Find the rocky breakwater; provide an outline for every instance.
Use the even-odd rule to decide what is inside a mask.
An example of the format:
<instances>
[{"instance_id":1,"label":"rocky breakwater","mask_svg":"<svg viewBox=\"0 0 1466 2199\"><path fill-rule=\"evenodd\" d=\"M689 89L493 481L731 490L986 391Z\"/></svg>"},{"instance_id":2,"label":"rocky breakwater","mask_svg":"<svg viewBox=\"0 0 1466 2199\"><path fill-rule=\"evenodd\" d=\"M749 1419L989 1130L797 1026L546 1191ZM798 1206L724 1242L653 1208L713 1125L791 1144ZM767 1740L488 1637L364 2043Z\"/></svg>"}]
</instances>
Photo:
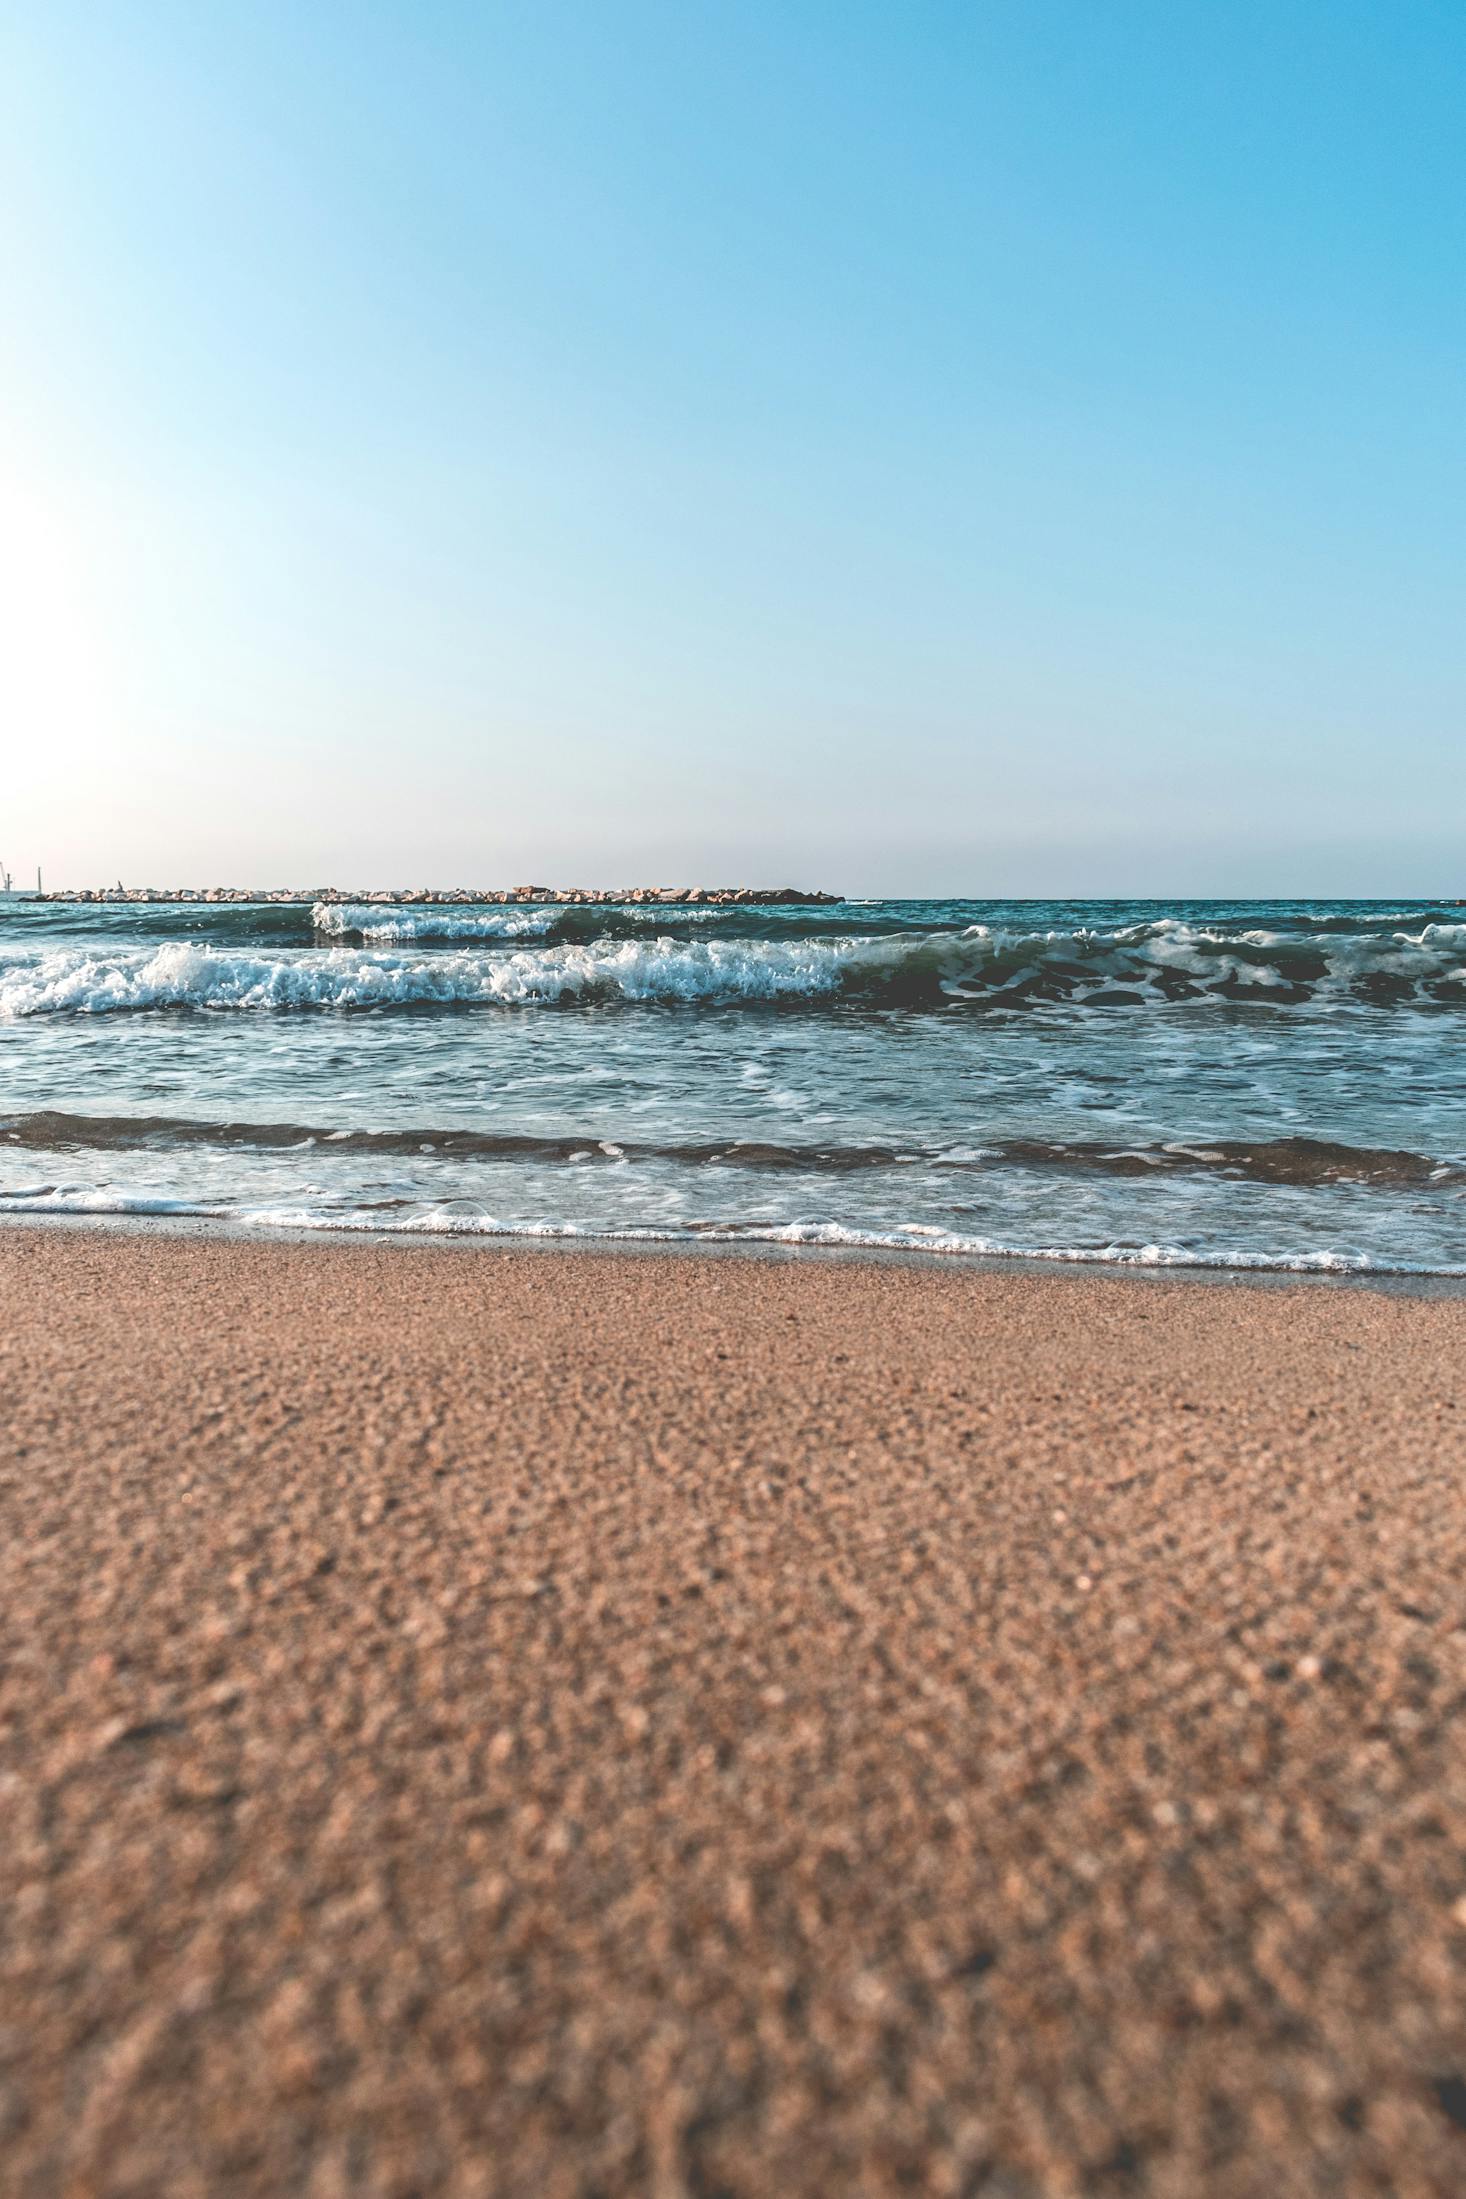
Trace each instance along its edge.
<instances>
[{"instance_id":1,"label":"rocky breakwater","mask_svg":"<svg viewBox=\"0 0 1466 2199\"><path fill-rule=\"evenodd\" d=\"M837 903L844 896L795 888L706 887L639 887L624 889L567 888L527 885L506 889L345 889L334 887L259 890L239 888L87 888L51 892L39 897L49 901L105 904L214 903L421 905L503 905L526 902L565 905L825 905Z\"/></svg>"}]
</instances>

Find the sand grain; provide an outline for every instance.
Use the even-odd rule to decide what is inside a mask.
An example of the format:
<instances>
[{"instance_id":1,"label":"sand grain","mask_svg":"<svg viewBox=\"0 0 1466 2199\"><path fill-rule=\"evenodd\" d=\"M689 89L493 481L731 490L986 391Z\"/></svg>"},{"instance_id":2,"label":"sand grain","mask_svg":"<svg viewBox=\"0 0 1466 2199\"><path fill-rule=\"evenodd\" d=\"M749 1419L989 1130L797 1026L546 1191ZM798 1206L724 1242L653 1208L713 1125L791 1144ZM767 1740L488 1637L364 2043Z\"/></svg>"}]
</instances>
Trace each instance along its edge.
<instances>
[{"instance_id":1,"label":"sand grain","mask_svg":"<svg viewBox=\"0 0 1466 2199\"><path fill-rule=\"evenodd\" d=\"M1466 1379L1466 1302L850 1266L246 1242L12 1228L0 1239L0 2180L7 2194L615 2195L1050 2194L1449 2194L1466 2187Z\"/></svg>"}]
</instances>

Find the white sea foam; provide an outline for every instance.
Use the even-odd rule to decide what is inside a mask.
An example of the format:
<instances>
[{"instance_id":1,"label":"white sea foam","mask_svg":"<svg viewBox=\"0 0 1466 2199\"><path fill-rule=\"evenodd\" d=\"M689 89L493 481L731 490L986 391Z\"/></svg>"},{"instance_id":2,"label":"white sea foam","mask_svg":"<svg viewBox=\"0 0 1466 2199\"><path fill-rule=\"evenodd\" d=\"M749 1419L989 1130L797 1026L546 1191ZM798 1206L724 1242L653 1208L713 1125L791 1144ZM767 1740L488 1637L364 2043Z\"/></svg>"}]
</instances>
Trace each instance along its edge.
<instances>
[{"instance_id":1,"label":"white sea foam","mask_svg":"<svg viewBox=\"0 0 1466 2199\"><path fill-rule=\"evenodd\" d=\"M609 923L619 931L629 926L648 930L674 919L679 925L714 922L734 914L746 919L749 911L716 904L658 905L584 903L492 905L417 905L316 902L311 911L312 928L322 936L375 944L547 939L571 925L585 929Z\"/></svg>"},{"instance_id":2,"label":"white sea foam","mask_svg":"<svg viewBox=\"0 0 1466 2199\"><path fill-rule=\"evenodd\" d=\"M1376 1260L1367 1254L1328 1248L1270 1253L1239 1246L1201 1251L1174 1244L1022 1244L919 1224L867 1230L835 1222L670 1225L596 1224L559 1219L509 1220L434 1206L391 1220L377 1212L303 1205L237 1206L104 1189L42 1187L32 1192L0 1192L0 1214L197 1219L248 1229L400 1237L438 1237L664 1244L689 1246L758 1245L915 1253L997 1260L1158 1269L1466 1278L1466 1265Z\"/></svg>"},{"instance_id":3,"label":"white sea foam","mask_svg":"<svg viewBox=\"0 0 1466 2199\"><path fill-rule=\"evenodd\" d=\"M463 908L451 907L406 907L389 904L315 903L310 916L316 933L342 939L358 939L367 945L437 940L512 940L542 938L553 932L565 912L557 906Z\"/></svg>"}]
</instances>

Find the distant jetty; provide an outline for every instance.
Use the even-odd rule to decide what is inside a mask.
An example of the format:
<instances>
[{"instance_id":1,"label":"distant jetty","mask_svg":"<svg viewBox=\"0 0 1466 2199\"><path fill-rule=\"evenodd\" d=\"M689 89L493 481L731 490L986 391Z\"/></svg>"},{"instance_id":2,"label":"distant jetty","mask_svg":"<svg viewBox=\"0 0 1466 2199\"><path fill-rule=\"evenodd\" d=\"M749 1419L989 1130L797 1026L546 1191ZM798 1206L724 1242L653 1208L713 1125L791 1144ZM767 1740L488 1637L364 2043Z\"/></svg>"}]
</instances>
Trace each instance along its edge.
<instances>
[{"instance_id":1,"label":"distant jetty","mask_svg":"<svg viewBox=\"0 0 1466 2199\"><path fill-rule=\"evenodd\" d=\"M528 902L561 905L826 905L841 902L843 895L794 888L708 887L639 887L624 889L567 888L530 885L488 890L456 889L345 890L333 887L262 890L225 887L167 889L110 887L53 891L35 897L54 903L179 904L258 903L289 905L339 904L396 906L503 905Z\"/></svg>"}]
</instances>

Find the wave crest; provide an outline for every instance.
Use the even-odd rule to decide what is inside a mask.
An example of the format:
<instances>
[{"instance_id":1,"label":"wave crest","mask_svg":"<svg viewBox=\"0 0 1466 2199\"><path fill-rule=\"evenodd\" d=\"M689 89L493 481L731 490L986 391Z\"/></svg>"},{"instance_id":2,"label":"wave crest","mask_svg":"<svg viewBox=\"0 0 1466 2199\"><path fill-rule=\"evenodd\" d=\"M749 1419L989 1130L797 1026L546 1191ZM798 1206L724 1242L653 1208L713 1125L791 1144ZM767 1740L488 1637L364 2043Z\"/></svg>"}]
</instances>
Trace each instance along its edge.
<instances>
[{"instance_id":1,"label":"wave crest","mask_svg":"<svg viewBox=\"0 0 1466 2199\"><path fill-rule=\"evenodd\" d=\"M387 944L417 941L455 941L544 939L558 932L564 912L555 906L458 908L317 902L311 910L311 929L321 936L370 944Z\"/></svg>"},{"instance_id":2,"label":"wave crest","mask_svg":"<svg viewBox=\"0 0 1466 2199\"><path fill-rule=\"evenodd\" d=\"M366 945L419 944L463 944L499 941L588 942L627 938L645 939L653 931L729 925L746 930L751 920L768 922L769 910L733 904L688 904L673 908L624 904L452 905L342 904L317 902L311 910L311 929L318 937ZM828 919L799 910L799 921L829 930Z\"/></svg>"},{"instance_id":3,"label":"wave crest","mask_svg":"<svg viewBox=\"0 0 1466 2199\"><path fill-rule=\"evenodd\" d=\"M8 1147L39 1151L205 1148L289 1151L321 1146L338 1155L434 1154L451 1160L599 1165L646 1161L780 1173L852 1174L872 1170L988 1171L996 1167L1140 1177L1210 1174L1262 1183L1315 1187L1338 1184L1460 1192L1466 1185L1466 1160L1395 1148L1361 1147L1304 1136L1115 1145L1101 1142L994 1137L972 1146L895 1144L785 1143L736 1135L677 1142L622 1137L613 1141L591 1131L518 1133L461 1126L329 1127L315 1122L218 1119L157 1115L92 1116L48 1110L0 1117L0 1140Z\"/></svg>"},{"instance_id":4,"label":"wave crest","mask_svg":"<svg viewBox=\"0 0 1466 2199\"><path fill-rule=\"evenodd\" d=\"M33 951L0 959L0 1015L172 1009L239 1010L545 1006L578 1001L738 1004L850 999L878 1005L1020 1009L1051 1005L1154 1006L1210 1000L1292 1007L1328 998L1387 1004L1466 1006L1466 923L1429 923L1420 931L1302 938L1264 930L1229 932L1162 919L1115 929L1024 932L974 925L960 932L830 937L681 939L665 935L513 945L511 933L485 934L481 945L430 954L394 953L368 946L247 953L182 941L128 948L100 945ZM554 911L492 911L503 922L556 915Z\"/></svg>"}]
</instances>

